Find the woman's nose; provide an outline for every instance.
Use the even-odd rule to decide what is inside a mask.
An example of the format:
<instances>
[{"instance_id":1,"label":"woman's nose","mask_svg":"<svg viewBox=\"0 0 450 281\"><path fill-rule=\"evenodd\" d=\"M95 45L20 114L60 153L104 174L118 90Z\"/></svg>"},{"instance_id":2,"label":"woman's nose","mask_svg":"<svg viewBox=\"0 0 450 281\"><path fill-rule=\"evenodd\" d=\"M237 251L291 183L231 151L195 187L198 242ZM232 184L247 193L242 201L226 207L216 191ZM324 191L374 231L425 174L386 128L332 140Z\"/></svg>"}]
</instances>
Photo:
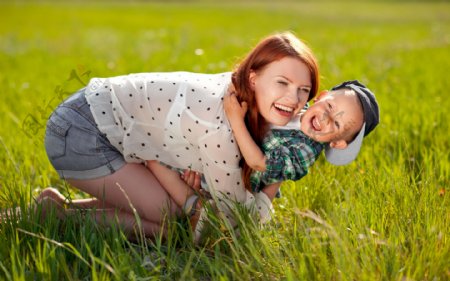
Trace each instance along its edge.
<instances>
[{"instance_id":1,"label":"woman's nose","mask_svg":"<svg viewBox=\"0 0 450 281\"><path fill-rule=\"evenodd\" d=\"M289 89L287 93L286 94L292 102L298 105L299 105L301 101L297 93L297 90L295 89Z\"/></svg>"}]
</instances>

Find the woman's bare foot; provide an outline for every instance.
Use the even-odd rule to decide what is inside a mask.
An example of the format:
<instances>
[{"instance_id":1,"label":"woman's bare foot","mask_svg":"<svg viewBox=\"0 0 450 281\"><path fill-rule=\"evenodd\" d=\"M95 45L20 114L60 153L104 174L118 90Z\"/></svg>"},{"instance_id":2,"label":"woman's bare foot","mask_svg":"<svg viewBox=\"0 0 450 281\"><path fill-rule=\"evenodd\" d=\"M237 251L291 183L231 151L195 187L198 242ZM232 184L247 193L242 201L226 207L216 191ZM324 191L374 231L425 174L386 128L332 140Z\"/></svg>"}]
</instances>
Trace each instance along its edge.
<instances>
[{"instance_id":1,"label":"woman's bare foot","mask_svg":"<svg viewBox=\"0 0 450 281\"><path fill-rule=\"evenodd\" d=\"M16 220L20 218L22 213L20 207L14 207L16 208L11 208L3 210L0 210L0 223L2 223L7 222L12 220Z\"/></svg>"},{"instance_id":2,"label":"woman's bare foot","mask_svg":"<svg viewBox=\"0 0 450 281\"><path fill-rule=\"evenodd\" d=\"M54 210L59 210L58 218L64 210L64 206L66 202L65 198L57 189L53 188L46 188L41 192L35 200L37 204L42 206L41 215L42 218L45 218L51 208L57 208ZM10 208L5 210L0 210L0 223L5 222L9 220L18 220L24 215L31 213L35 213L37 210L36 204L30 204L25 212L21 207Z\"/></svg>"},{"instance_id":3,"label":"woman's bare foot","mask_svg":"<svg viewBox=\"0 0 450 281\"><path fill-rule=\"evenodd\" d=\"M50 212L56 212L57 217L61 219L65 217L65 204L67 203L65 198L57 189L53 188L46 188L40 193L36 199L37 206L40 206L41 213L40 214L42 220L45 219Z\"/></svg>"},{"instance_id":4,"label":"woman's bare foot","mask_svg":"<svg viewBox=\"0 0 450 281\"><path fill-rule=\"evenodd\" d=\"M52 198L55 201L62 205L66 204L67 203L66 199L58 190L54 188L48 187L49 188L45 188L38 196L37 195L36 202L40 203L39 202L46 197Z\"/></svg>"},{"instance_id":5,"label":"woman's bare foot","mask_svg":"<svg viewBox=\"0 0 450 281\"><path fill-rule=\"evenodd\" d=\"M65 218L65 209L63 205L62 205L57 201L50 197L43 197L37 202L38 206L38 209L40 206L40 216L41 220L45 220L47 216L53 212L55 212L56 216L61 219Z\"/></svg>"}]
</instances>

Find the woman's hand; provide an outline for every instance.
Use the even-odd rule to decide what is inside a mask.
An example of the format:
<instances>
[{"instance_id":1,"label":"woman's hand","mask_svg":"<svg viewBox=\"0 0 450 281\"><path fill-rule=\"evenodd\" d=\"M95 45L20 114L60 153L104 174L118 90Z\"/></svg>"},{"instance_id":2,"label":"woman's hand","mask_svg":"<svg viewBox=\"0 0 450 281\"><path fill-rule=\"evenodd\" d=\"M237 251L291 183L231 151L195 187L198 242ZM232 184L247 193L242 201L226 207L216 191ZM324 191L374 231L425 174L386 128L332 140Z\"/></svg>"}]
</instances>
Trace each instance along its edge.
<instances>
[{"instance_id":1,"label":"woman's hand","mask_svg":"<svg viewBox=\"0 0 450 281\"><path fill-rule=\"evenodd\" d=\"M191 170L190 169L186 169L181 175L181 179L191 188L198 192L200 192L199 191L201 187L201 177L199 173Z\"/></svg>"},{"instance_id":2,"label":"woman's hand","mask_svg":"<svg viewBox=\"0 0 450 281\"><path fill-rule=\"evenodd\" d=\"M229 121L233 124L236 121L243 121L248 108L247 103L245 102L239 103L235 94L234 93L230 93L230 94L225 95L223 103L225 112Z\"/></svg>"},{"instance_id":3,"label":"woman's hand","mask_svg":"<svg viewBox=\"0 0 450 281\"><path fill-rule=\"evenodd\" d=\"M223 101L224 107L225 112L230 123L231 128L233 132L234 137L240 150L247 165L254 170L261 171L265 171L266 167L265 163L266 157L254 140L251 135L246 126L245 121L245 117L248 107L246 102L239 103L235 94L232 93L225 96Z\"/></svg>"}]
</instances>

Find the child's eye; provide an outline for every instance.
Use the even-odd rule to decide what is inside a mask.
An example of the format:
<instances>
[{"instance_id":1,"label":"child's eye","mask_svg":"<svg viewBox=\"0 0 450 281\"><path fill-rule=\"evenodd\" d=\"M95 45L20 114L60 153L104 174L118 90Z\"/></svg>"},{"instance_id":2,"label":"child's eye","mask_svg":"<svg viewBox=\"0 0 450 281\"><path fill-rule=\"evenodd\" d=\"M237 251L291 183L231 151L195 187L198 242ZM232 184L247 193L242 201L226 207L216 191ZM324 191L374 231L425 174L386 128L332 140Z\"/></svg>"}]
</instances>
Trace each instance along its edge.
<instances>
[{"instance_id":1,"label":"child's eye","mask_svg":"<svg viewBox=\"0 0 450 281\"><path fill-rule=\"evenodd\" d=\"M330 110L332 109L332 105L329 103L328 102L328 106Z\"/></svg>"},{"instance_id":2,"label":"child's eye","mask_svg":"<svg viewBox=\"0 0 450 281\"><path fill-rule=\"evenodd\" d=\"M339 130L340 126L339 122L335 121L335 125Z\"/></svg>"}]
</instances>

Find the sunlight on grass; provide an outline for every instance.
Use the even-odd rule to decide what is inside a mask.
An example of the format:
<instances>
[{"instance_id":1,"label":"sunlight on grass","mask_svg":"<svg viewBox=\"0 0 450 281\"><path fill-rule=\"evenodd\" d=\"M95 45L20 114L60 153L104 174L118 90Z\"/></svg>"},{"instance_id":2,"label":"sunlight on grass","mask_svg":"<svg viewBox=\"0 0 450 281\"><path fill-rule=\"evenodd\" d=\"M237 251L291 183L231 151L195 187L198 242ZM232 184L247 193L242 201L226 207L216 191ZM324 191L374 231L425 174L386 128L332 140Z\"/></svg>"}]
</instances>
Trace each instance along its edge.
<instances>
[{"instance_id":1,"label":"sunlight on grass","mask_svg":"<svg viewBox=\"0 0 450 281\"><path fill-rule=\"evenodd\" d=\"M246 3L220 3L206 1L190 3L86 3L0 4L0 81L2 85L0 144L2 168L0 172L0 209L17 208L23 211L0 222L0 279L7 280L267 280L448 280L450 276L450 154L449 101L447 94L450 84L447 73L450 66L450 4L438 2L354 2L336 3L308 1L304 3L267 1ZM80 214L60 221L54 213L44 222L39 221L39 211L27 208L39 191L48 186L56 187L69 198L80 198L85 196L62 182L47 160L43 146L44 122L54 106L93 77L104 77L136 72L185 70L210 73L228 71L262 36L290 29L310 44L321 64L321 89L328 88L344 80L359 79L376 93L381 109L381 124L366 140L357 161L345 167L334 167L321 158L305 178L297 182L285 182L282 186L282 197L275 200L275 218L261 229L246 212L238 213L239 227L224 232L220 220L212 218L209 239L201 246L194 245L184 219L169 222L169 239L129 241L119 227L103 228Z\"/></svg>"}]
</instances>

